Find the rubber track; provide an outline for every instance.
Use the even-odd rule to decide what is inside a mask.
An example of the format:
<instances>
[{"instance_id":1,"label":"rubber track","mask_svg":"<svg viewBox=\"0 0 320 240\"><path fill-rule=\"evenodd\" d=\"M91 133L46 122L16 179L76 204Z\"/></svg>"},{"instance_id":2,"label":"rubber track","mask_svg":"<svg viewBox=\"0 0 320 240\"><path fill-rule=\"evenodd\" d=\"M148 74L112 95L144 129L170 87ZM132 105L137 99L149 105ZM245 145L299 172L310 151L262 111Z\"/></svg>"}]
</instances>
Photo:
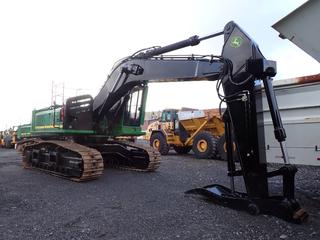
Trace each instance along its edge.
<instances>
[{"instance_id":1,"label":"rubber track","mask_svg":"<svg viewBox=\"0 0 320 240\"><path fill-rule=\"evenodd\" d=\"M31 147L40 144L48 143L49 144L53 144L62 148L70 150L70 151L78 153L82 157L83 163L83 172L80 178L72 177L68 177L61 173L45 169L34 167L26 164L25 156L24 158L23 156L24 166L28 168L30 167L36 169L41 170L58 177L66 178L73 181L79 182L92 180L98 178L103 172L104 167L102 155L96 150L76 143L64 141L45 141L41 140L36 143L26 146Z\"/></svg>"}]
</instances>

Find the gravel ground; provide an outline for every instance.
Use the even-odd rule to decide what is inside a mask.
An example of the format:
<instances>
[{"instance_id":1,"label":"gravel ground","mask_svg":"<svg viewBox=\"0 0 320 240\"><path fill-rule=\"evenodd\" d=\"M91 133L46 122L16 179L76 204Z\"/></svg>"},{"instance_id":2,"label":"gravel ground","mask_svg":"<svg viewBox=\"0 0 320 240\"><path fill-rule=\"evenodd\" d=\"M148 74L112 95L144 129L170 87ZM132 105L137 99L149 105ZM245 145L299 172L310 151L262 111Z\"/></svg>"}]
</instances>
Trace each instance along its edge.
<instances>
[{"instance_id":1,"label":"gravel ground","mask_svg":"<svg viewBox=\"0 0 320 240\"><path fill-rule=\"evenodd\" d=\"M252 216L245 212L241 212L215 205L201 199L197 196L184 194L185 190L213 183L228 185L228 179L225 174L226 170L226 163L221 161L192 159L192 154L184 156L178 156L173 153L163 158L162 164L157 172L151 173L140 173L110 169L106 169L104 174L97 180L85 183L76 183L51 176L35 170L24 170L21 166L20 155L14 150L0 149L0 239L177 239L310 239L320 239L320 168L306 167L300 168L297 174L297 190L296 195L300 202L310 215L308 223L300 225L292 224L271 216L260 215ZM280 182L276 179L271 182L272 191L278 191L281 187ZM236 185L240 190L244 186L240 178Z\"/></svg>"}]
</instances>

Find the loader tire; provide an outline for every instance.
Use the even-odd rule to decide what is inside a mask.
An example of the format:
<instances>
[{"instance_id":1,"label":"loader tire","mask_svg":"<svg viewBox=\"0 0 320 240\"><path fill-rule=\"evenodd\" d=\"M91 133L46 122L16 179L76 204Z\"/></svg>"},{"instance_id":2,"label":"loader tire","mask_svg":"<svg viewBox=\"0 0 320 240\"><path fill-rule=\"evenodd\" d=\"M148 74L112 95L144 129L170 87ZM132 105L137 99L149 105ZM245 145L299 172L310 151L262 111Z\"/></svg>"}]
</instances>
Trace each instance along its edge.
<instances>
[{"instance_id":1,"label":"loader tire","mask_svg":"<svg viewBox=\"0 0 320 240\"><path fill-rule=\"evenodd\" d=\"M226 143L225 138L225 134L224 134L218 139L217 144L217 153L219 157L218 157L220 160L227 161ZM233 157L235 162L239 161L238 160L236 149L236 146L234 142L234 139L232 139L233 141Z\"/></svg>"},{"instance_id":2,"label":"loader tire","mask_svg":"<svg viewBox=\"0 0 320 240\"><path fill-rule=\"evenodd\" d=\"M173 146L173 149L177 152L175 153L182 154L188 154L192 148L191 146Z\"/></svg>"},{"instance_id":3,"label":"loader tire","mask_svg":"<svg viewBox=\"0 0 320 240\"><path fill-rule=\"evenodd\" d=\"M161 155L167 155L170 149L170 147L167 143L165 137L160 133L153 133L150 139L150 146L151 146L159 151Z\"/></svg>"},{"instance_id":4,"label":"loader tire","mask_svg":"<svg viewBox=\"0 0 320 240\"><path fill-rule=\"evenodd\" d=\"M216 150L217 145L217 140L210 132L206 131L202 131L196 135L193 141L193 145L192 149L195 154L196 158L203 159L207 159L216 158L216 157L217 148Z\"/></svg>"}]
</instances>

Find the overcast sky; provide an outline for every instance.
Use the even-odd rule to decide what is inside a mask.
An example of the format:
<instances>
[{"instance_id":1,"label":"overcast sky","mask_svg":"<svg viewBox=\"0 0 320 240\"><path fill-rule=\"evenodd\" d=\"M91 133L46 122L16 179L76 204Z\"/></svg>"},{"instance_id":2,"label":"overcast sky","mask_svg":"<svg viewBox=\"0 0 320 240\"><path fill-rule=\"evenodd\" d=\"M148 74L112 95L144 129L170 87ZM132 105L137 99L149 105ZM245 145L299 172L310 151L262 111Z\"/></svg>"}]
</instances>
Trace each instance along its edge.
<instances>
[{"instance_id":1,"label":"overcast sky","mask_svg":"<svg viewBox=\"0 0 320 240\"><path fill-rule=\"evenodd\" d=\"M276 60L278 64L278 74L276 79L280 79L319 73L319 63L287 40L281 40L276 31L270 27L280 19L305 2L305 0L239 0L168 0L154 1L150 0L106 1L56 0L48 1L44 0L34 1L0 0L0 67L1 101L0 130L10 126L30 122L32 109L49 106L51 102L51 91L52 81L65 84L66 96L84 93L89 93L95 96L103 84L114 62L142 48L157 45L166 45L196 35L202 36L221 30L228 21L233 20L241 26L259 45L266 58ZM169 107L213 108L219 106L215 91L215 83L201 82L203 83L172 83L150 84L147 110L159 110ZM222 41L218 39L205 41L198 46L182 50L184 53L209 54L221 54Z\"/></svg>"}]
</instances>

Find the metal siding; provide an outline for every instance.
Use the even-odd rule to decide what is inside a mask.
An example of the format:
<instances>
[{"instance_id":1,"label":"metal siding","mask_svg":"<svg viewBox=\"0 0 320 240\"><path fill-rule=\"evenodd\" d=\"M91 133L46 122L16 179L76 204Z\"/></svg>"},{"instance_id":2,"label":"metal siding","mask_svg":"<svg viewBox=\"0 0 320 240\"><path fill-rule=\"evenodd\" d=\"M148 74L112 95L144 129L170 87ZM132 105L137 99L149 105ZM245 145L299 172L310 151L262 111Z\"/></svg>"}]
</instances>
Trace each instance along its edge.
<instances>
[{"instance_id":1,"label":"metal siding","mask_svg":"<svg viewBox=\"0 0 320 240\"><path fill-rule=\"evenodd\" d=\"M316 145L319 149L320 147L320 81L309 84L303 84L291 86L276 86L275 90L282 119L287 135L287 139L286 144L288 148L290 162L295 164L320 165L320 161L316 159L320 157L320 151L316 151ZM267 100L264 94L263 99L263 104L264 126L267 152L267 158L268 162L283 162L278 142L274 139L273 127L271 117L268 109Z\"/></svg>"}]
</instances>

